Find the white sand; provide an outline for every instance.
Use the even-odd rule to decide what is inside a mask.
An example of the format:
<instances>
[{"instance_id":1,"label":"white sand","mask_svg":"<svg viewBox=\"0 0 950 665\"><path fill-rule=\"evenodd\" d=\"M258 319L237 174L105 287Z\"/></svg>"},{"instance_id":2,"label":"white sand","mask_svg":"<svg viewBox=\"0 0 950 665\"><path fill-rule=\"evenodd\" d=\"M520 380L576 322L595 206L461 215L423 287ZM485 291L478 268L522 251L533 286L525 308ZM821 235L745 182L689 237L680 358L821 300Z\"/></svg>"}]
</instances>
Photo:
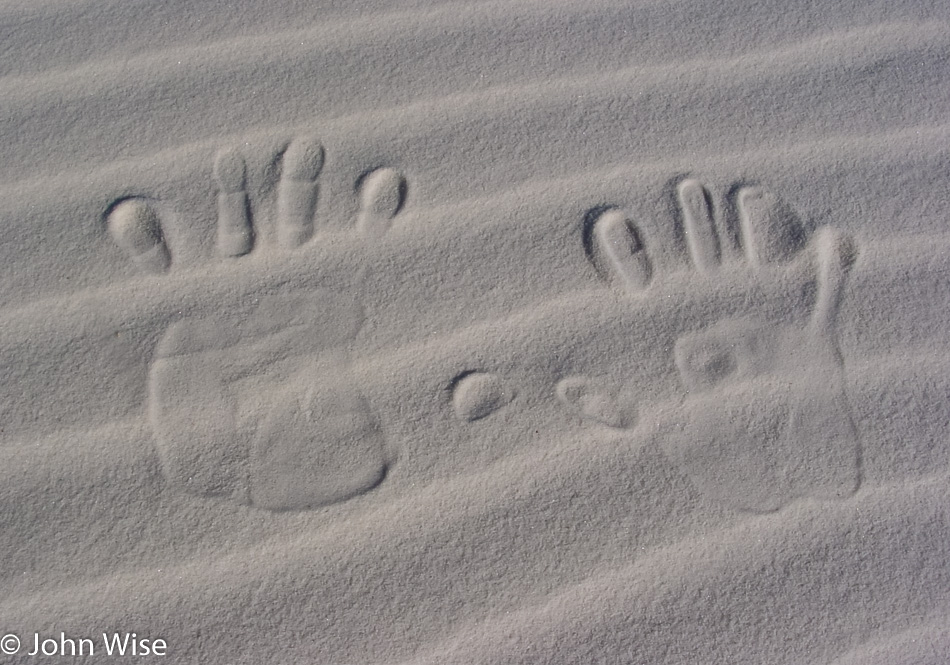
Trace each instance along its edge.
<instances>
[{"instance_id":1,"label":"white sand","mask_svg":"<svg viewBox=\"0 0 950 665\"><path fill-rule=\"evenodd\" d=\"M0 558L0 646L20 651L0 662L108 662L102 633L132 633L167 652L145 660L176 663L469 664L552 663L935 665L950 663L950 14L939 0L790 3L767 0L452 2L4 0L0 3ZM94 654L71 659L67 637ZM47 637L48 659L27 653Z\"/></svg>"}]
</instances>

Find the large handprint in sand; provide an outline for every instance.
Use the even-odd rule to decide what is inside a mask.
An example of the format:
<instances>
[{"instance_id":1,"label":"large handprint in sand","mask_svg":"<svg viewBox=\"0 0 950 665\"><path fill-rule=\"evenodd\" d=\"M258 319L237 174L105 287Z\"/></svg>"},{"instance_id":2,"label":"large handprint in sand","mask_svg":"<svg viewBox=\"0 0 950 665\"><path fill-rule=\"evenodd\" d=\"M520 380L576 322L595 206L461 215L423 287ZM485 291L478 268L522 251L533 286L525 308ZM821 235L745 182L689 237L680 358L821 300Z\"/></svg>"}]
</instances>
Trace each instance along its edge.
<instances>
[{"instance_id":1,"label":"large handprint in sand","mask_svg":"<svg viewBox=\"0 0 950 665\"><path fill-rule=\"evenodd\" d=\"M351 378L347 347L363 326L364 314L357 294L297 287L290 283L210 315L186 317L171 324L160 339L149 375L149 414L164 475L171 487L197 496L221 498L270 510L296 510L336 503L371 490L383 480L393 459L375 413ZM270 239L279 252L293 251L309 242L314 234L314 213L318 193L317 178L323 166L323 147L311 138L293 140L278 157L275 227ZM217 251L226 261L244 255L268 240L256 232L246 190L245 159L233 149L218 153L214 165L218 207ZM117 206L109 217L115 239L147 270L160 273L169 267L159 231L146 203L132 199ZM360 183L361 206L356 225L368 244L384 232L402 204L406 184L398 172L383 168L367 173Z\"/></svg>"}]
</instances>

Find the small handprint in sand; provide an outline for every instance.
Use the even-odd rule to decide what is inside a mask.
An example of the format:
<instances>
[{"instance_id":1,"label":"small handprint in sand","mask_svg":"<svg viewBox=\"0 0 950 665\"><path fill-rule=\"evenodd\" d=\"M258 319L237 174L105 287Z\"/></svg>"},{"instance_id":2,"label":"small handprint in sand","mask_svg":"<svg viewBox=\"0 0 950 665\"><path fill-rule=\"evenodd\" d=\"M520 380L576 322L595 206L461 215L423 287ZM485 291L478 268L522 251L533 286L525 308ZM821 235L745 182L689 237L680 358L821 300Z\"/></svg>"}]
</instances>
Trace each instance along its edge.
<instances>
[{"instance_id":1,"label":"small handprint in sand","mask_svg":"<svg viewBox=\"0 0 950 665\"><path fill-rule=\"evenodd\" d=\"M748 318L727 318L700 330L681 335L674 345L674 360L685 392L682 404L666 414L667 421L659 440L665 455L684 468L702 492L736 508L759 512L773 511L799 497L832 499L850 496L859 484L858 443L845 389L843 364L835 338L835 316L855 250L847 238L830 228L820 228L805 247L798 247L802 234L796 219L770 194L756 187L738 192L741 238L750 279L768 279L767 264L798 259L811 262L816 271L816 295L809 319L788 325ZM679 186L690 251L696 270L710 274L716 266L715 237L707 211L697 183L688 181Z\"/></svg>"},{"instance_id":2,"label":"small handprint in sand","mask_svg":"<svg viewBox=\"0 0 950 665\"><path fill-rule=\"evenodd\" d=\"M627 380L643 398L639 405L620 408L616 400L564 399L564 403L601 406L584 410L588 418L614 426L636 422L639 434L656 440L666 457L683 469L704 494L737 509L759 512L773 511L797 498L843 498L854 493L859 483L859 447L845 389L844 366L836 340L836 313L856 251L843 233L821 227L809 237L798 217L785 203L759 185L737 188L734 199L735 220L716 214L709 191L695 179L681 180L675 191L686 270L657 270L649 238L617 208L606 209L593 221L590 255L602 276L629 296L624 305L644 312L644 319L635 319L639 338L655 340L653 348L637 347L646 363L657 352L666 352L676 373L678 398L651 404L651 390L635 376ZM586 394L602 395L585 384Z\"/></svg>"}]
</instances>

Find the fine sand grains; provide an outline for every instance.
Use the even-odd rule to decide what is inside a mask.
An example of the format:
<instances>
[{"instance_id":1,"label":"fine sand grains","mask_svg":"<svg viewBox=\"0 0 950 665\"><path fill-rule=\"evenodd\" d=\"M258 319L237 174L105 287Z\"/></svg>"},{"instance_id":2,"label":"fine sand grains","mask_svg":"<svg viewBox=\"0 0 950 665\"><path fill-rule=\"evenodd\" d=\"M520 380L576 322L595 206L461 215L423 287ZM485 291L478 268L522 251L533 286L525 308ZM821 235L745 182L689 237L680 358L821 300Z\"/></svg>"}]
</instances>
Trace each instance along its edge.
<instances>
[{"instance_id":1,"label":"fine sand grains","mask_svg":"<svg viewBox=\"0 0 950 665\"><path fill-rule=\"evenodd\" d=\"M173 663L359 663L944 664L950 657L950 377L950 179L950 24L933 2L871 0L818 8L769 0L553 1L231 2L41 1L0 3L0 138L0 641L4 662L31 663L67 656L93 664L109 657L102 634L128 634L138 650L162 640Z\"/></svg>"}]
</instances>

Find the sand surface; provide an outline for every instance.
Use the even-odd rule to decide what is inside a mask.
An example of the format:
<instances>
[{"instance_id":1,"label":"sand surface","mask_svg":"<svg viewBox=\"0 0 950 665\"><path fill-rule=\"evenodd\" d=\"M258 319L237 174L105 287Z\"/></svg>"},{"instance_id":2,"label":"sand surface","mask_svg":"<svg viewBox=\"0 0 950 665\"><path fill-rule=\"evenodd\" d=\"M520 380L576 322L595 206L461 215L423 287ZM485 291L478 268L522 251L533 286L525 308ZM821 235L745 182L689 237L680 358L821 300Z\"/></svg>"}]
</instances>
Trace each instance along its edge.
<instances>
[{"instance_id":1,"label":"sand surface","mask_svg":"<svg viewBox=\"0 0 950 665\"><path fill-rule=\"evenodd\" d=\"M793 2L736 0L440 1L2 0L0 15L0 662L391 665L512 664L947 665L950 654L950 12L944 0ZM130 634L125 659L107 655L109 638Z\"/></svg>"}]
</instances>

